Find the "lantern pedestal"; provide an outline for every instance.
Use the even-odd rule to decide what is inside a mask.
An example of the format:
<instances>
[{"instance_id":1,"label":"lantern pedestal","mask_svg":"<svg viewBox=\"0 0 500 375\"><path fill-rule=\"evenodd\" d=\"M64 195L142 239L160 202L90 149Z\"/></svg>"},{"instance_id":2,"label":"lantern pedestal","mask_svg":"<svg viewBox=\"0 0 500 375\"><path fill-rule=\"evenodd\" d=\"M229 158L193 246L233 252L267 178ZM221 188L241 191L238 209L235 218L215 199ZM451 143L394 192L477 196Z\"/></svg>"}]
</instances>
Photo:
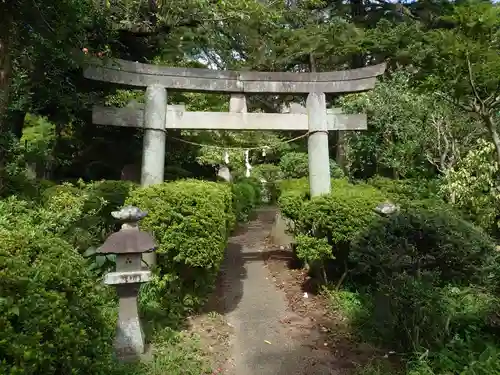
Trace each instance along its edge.
<instances>
[{"instance_id":1,"label":"lantern pedestal","mask_svg":"<svg viewBox=\"0 0 500 375\"><path fill-rule=\"evenodd\" d=\"M104 281L105 285L115 285L119 299L119 313L115 338L114 345L116 355L122 359L134 358L142 356L145 352L145 339L138 312L137 298L139 290L140 284L151 280L151 271L133 271L131 272L113 272L106 274Z\"/></svg>"},{"instance_id":2,"label":"lantern pedestal","mask_svg":"<svg viewBox=\"0 0 500 375\"><path fill-rule=\"evenodd\" d=\"M142 269L141 260L144 253L152 252L157 246L152 235L139 230L138 221L148 214L135 207L129 206L112 213L113 217L123 222L121 230L109 236L102 246L98 249L98 253L111 254L116 254L116 272L107 273L104 278L104 284L115 286L119 297L119 314L115 339L114 343L115 353L118 358L125 361L143 359L146 351L145 338L139 317L137 300L140 284L151 281L151 271Z\"/></svg>"}]
</instances>

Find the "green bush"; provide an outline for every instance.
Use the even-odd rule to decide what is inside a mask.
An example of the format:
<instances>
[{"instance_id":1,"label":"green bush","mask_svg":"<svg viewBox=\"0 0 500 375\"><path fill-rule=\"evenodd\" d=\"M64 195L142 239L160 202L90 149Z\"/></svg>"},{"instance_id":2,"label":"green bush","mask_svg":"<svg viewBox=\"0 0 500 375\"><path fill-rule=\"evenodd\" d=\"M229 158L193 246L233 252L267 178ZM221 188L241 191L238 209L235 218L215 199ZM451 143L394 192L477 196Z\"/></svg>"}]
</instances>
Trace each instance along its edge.
<instances>
[{"instance_id":1,"label":"green bush","mask_svg":"<svg viewBox=\"0 0 500 375\"><path fill-rule=\"evenodd\" d=\"M242 176L237 178L232 182L237 183L246 183L252 186L254 190L256 201L260 203L262 199L262 191L263 187L262 183L259 178L255 176L245 177Z\"/></svg>"},{"instance_id":2,"label":"green bush","mask_svg":"<svg viewBox=\"0 0 500 375\"><path fill-rule=\"evenodd\" d=\"M350 242L377 217L374 210L377 205L386 199L377 189L365 184L352 185L345 180L332 180L332 188L330 194L309 199L308 187L305 180L297 180L288 182L282 184L283 191L279 200L279 206L283 215L293 221L293 233L296 237L300 235L311 236L328 241L332 249L331 254L326 254L324 250L324 244L315 242L308 252L306 244L313 244L313 241L303 241L297 254L302 260L313 259L318 260L318 254L322 254L322 261L316 264L324 271L325 261L331 264L331 271L338 274L345 271ZM330 262L333 257L335 261Z\"/></svg>"},{"instance_id":3,"label":"green bush","mask_svg":"<svg viewBox=\"0 0 500 375\"><path fill-rule=\"evenodd\" d=\"M84 191L89 193L89 203L92 202L99 203L94 209L99 209L98 213L104 227L104 231L108 234L116 229L116 220L112 217L111 213L124 205L124 203L133 190L139 186L133 182L121 180L104 180L102 181L92 182L83 186Z\"/></svg>"},{"instance_id":4,"label":"green bush","mask_svg":"<svg viewBox=\"0 0 500 375\"><path fill-rule=\"evenodd\" d=\"M428 274L443 284L450 283L461 285L465 283L488 285L497 266L498 256L491 238L481 230L449 211L441 211L420 208L407 210L372 223L353 243L350 259L358 266L353 272L363 276L373 285L383 282L395 274L403 274L422 277Z\"/></svg>"},{"instance_id":5,"label":"green bush","mask_svg":"<svg viewBox=\"0 0 500 375\"><path fill-rule=\"evenodd\" d=\"M333 272L339 274L346 269L351 241L362 231L374 221L377 216L373 209L380 203L385 201L385 197L377 190L367 185L352 185L344 181L340 181L333 186L330 194L314 198L304 204L299 220L295 224L296 228L303 233L309 233L318 238L326 238L332 247L333 255L335 259Z\"/></svg>"},{"instance_id":6,"label":"green bush","mask_svg":"<svg viewBox=\"0 0 500 375\"><path fill-rule=\"evenodd\" d=\"M232 184L233 204L233 209L235 213L237 221L243 222L248 220L251 213L258 204L258 198L255 187L251 184L246 182L240 182Z\"/></svg>"},{"instance_id":7,"label":"green bush","mask_svg":"<svg viewBox=\"0 0 500 375\"><path fill-rule=\"evenodd\" d=\"M309 171L308 162L308 157L307 153L297 152L291 152L285 154L281 157L280 164L279 163L280 168L283 173L285 179L301 178L308 176L308 169Z\"/></svg>"},{"instance_id":8,"label":"green bush","mask_svg":"<svg viewBox=\"0 0 500 375\"><path fill-rule=\"evenodd\" d=\"M280 195L278 201L278 205L282 214L294 222L298 220L302 211L302 207L305 202L309 200L310 196L309 191L309 185L307 179L303 178L304 179L286 180L281 181L279 185Z\"/></svg>"},{"instance_id":9,"label":"green bush","mask_svg":"<svg viewBox=\"0 0 500 375\"><path fill-rule=\"evenodd\" d=\"M340 182L333 186L330 194L314 198L307 202L304 207L304 211L301 215L299 226L305 232L312 232L319 237L328 237L333 246L349 243L362 230L373 221L375 216L374 209L379 203L384 201L385 197L377 190L367 185L353 185L346 182Z\"/></svg>"},{"instance_id":10,"label":"green bush","mask_svg":"<svg viewBox=\"0 0 500 375\"><path fill-rule=\"evenodd\" d=\"M391 280L378 287L374 292L374 298L373 309L369 325L374 333L384 345L389 345L396 350L408 353L424 349L438 350L455 336L472 334L478 334L474 330L486 330L486 318L499 305L488 295L481 300L481 290L476 288L465 289L453 287L435 287L431 281L414 278L404 274L394 276ZM470 332L466 331L470 326Z\"/></svg>"},{"instance_id":11,"label":"green bush","mask_svg":"<svg viewBox=\"0 0 500 375\"><path fill-rule=\"evenodd\" d=\"M126 202L149 212L141 223L143 229L152 231L159 244L157 251L157 274L154 280L144 288L141 300L146 308L163 309L173 319L200 306L208 292L212 290L224 253L230 229L234 222L231 187L229 184L192 180L184 180L175 182L159 184L134 190Z\"/></svg>"},{"instance_id":12,"label":"green bush","mask_svg":"<svg viewBox=\"0 0 500 375\"><path fill-rule=\"evenodd\" d=\"M263 187L261 181L256 177L253 176L249 177L240 177L234 180L231 186L233 197L233 210L237 221L243 222L248 220L251 212L258 206L260 205L262 201Z\"/></svg>"},{"instance_id":13,"label":"green bush","mask_svg":"<svg viewBox=\"0 0 500 375\"><path fill-rule=\"evenodd\" d=\"M119 181L108 180L86 184L82 182L75 184L66 183L53 186L45 190L42 195L42 203L44 208L53 214L52 223L57 224L58 228L57 234L78 248L82 253L90 247L100 245L108 235L116 229L116 220L112 218L111 212L121 207L132 190L137 186L133 183L128 181Z\"/></svg>"},{"instance_id":14,"label":"green bush","mask_svg":"<svg viewBox=\"0 0 500 375\"><path fill-rule=\"evenodd\" d=\"M470 375L487 375L500 373L500 350L498 345L490 341L478 339L473 340L456 337L440 350L433 352L416 353L409 365L408 375L447 375L451 374Z\"/></svg>"},{"instance_id":15,"label":"green bush","mask_svg":"<svg viewBox=\"0 0 500 375\"><path fill-rule=\"evenodd\" d=\"M368 180L368 184L382 191L390 200L403 206L410 205L415 201L432 201L436 204L445 204L440 198L439 195L438 180L424 180L410 179L398 180L377 176Z\"/></svg>"},{"instance_id":16,"label":"green bush","mask_svg":"<svg viewBox=\"0 0 500 375\"><path fill-rule=\"evenodd\" d=\"M279 165L285 179L293 179L305 177L309 176L308 154L300 152L292 152L284 154L281 158ZM344 174L341 168L332 160L330 160L330 168L331 178L342 178Z\"/></svg>"},{"instance_id":17,"label":"green bush","mask_svg":"<svg viewBox=\"0 0 500 375\"><path fill-rule=\"evenodd\" d=\"M357 286L369 287L374 296L373 310L370 323L376 335L385 343L404 351L413 351L421 349L439 349L456 335L467 335L467 329L485 329L486 317L498 306L495 298L490 295L496 284L495 275L499 266L497 252L492 241L484 232L450 212L419 208L402 211L387 218L381 218L373 223L353 241L350 254L351 263L357 265L350 272Z\"/></svg>"},{"instance_id":18,"label":"green bush","mask_svg":"<svg viewBox=\"0 0 500 375\"><path fill-rule=\"evenodd\" d=\"M83 259L67 242L37 228L25 225L14 230L0 228L0 373L13 375L18 374L102 374L110 370L111 345L114 334L114 320L109 309L109 299L100 285L89 272Z\"/></svg>"},{"instance_id":19,"label":"green bush","mask_svg":"<svg viewBox=\"0 0 500 375\"><path fill-rule=\"evenodd\" d=\"M287 179L279 181L278 186L279 196L281 197L282 194L294 191L300 191L305 193L309 193L309 183L308 178L301 178L299 179Z\"/></svg>"},{"instance_id":20,"label":"green bush","mask_svg":"<svg viewBox=\"0 0 500 375\"><path fill-rule=\"evenodd\" d=\"M275 203L279 196L279 191L278 187L279 181L283 179L283 174L279 166L272 164L260 164L255 166L252 170L253 175L259 179L263 179L265 182L263 183L264 187L263 195L265 195L267 202Z\"/></svg>"},{"instance_id":21,"label":"green bush","mask_svg":"<svg viewBox=\"0 0 500 375\"><path fill-rule=\"evenodd\" d=\"M62 188L58 193L53 195L48 199L43 207L33 202L29 202L17 199L13 197L0 201L0 227L14 230L20 226L35 227L50 234L63 238L82 251L92 244L96 241L95 233L83 227L83 222L89 227L98 221L97 216L97 211L87 210L86 212L84 208L87 195L68 190Z\"/></svg>"},{"instance_id":22,"label":"green bush","mask_svg":"<svg viewBox=\"0 0 500 375\"><path fill-rule=\"evenodd\" d=\"M335 259L332 253L332 248L326 238L319 238L302 234L298 234L295 238L296 243L295 246L295 253L297 258L305 262L305 264L314 269L318 267L321 271L321 277L324 283L328 283L328 277L324 267L324 263L331 259Z\"/></svg>"}]
</instances>

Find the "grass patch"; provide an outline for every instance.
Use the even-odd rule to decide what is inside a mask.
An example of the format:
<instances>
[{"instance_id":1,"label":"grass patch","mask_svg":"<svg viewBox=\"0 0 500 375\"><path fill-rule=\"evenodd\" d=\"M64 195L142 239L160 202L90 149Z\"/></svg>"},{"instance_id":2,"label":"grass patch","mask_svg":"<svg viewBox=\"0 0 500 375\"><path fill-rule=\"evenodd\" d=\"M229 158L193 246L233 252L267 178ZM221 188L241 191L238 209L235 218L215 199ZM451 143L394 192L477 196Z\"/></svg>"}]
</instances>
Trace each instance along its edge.
<instances>
[{"instance_id":1,"label":"grass patch","mask_svg":"<svg viewBox=\"0 0 500 375\"><path fill-rule=\"evenodd\" d=\"M370 318L373 305L373 301L370 295L355 291L343 290L337 290L331 286L324 286L322 292L326 299L329 311L337 315L341 316L349 327L349 331L360 339L367 340L374 335L370 323Z\"/></svg>"},{"instance_id":2,"label":"grass patch","mask_svg":"<svg viewBox=\"0 0 500 375\"><path fill-rule=\"evenodd\" d=\"M194 335L183 332L177 332L169 328L165 328L154 335L153 342L153 359L149 362L120 365L115 375L197 375L212 374L212 370L209 365L204 353L201 349L198 338Z\"/></svg>"},{"instance_id":3,"label":"grass patch","mask_svg":"<svg viewBox=\"0 0 500 375\"><path fill-rule=\"evenodd\" d=\"M363 313L364 307L363 301L361 295L358 293L345 290L335 290L328 287L323 287L323 293L327 300L329 309L333 312L340 313L346 318L351 321L358 316Z\"/></svg>"},{"instance_id":4,"label":"grass patch","mask_svg":"<svg viewBox=\"0 0 500 375\"><path fill-rule=\"evenodd\" d=\"M391 364L390 365L387 360L378 359L364 366L359 367L355 372L354 375L399 375L402 373L396 371Z\"/></svg>"}]
</instances>

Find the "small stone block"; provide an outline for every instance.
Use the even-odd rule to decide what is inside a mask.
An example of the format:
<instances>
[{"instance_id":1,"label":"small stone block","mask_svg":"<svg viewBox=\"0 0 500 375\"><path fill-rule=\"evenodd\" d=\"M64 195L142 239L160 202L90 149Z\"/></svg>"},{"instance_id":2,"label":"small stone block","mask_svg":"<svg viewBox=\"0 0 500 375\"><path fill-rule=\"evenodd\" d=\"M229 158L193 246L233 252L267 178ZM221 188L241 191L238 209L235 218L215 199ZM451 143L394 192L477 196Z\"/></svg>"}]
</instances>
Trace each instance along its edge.
<instances>
[{"instance_id":1,"label":"small stone block","mask_svg":"<svg viewBox=\"0 0 500 375\"><path fill-rule=\"evenodd\" d=\"M144 271L113 272L111 272L105 275L104 280L104 284L109 285L131 284L136 283L143 283L151 281L151 275L152 275L151 271Z\"/></svg>"},{"instance_id":2,"label":"small stone block","mask_svg":"<svg viewBox=\"0 0 500 375\"><path fill-rule=\"evenodd\" d=\"M388 216L399 211L399 206L396 205L390 202L386 202L379 204L375 209L375 211L381 215L386 216Z\"/></svg>"}]
</instances>

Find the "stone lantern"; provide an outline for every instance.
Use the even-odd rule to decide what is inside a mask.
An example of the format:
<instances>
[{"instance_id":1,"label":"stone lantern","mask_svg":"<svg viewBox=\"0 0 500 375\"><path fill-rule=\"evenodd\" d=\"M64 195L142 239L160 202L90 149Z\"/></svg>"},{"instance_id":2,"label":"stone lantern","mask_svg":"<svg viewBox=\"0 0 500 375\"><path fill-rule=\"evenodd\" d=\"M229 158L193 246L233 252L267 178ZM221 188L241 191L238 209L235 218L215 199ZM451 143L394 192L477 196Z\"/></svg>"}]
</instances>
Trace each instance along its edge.
<instances>
[{"instance_id":1,"label":"stone lantern","mask_svg":"<svg viewBox=\"0 0 500 375\"><path fill-rule=\"evenodd\" d=\"M145 344L144 335L139 318L137 300L140 284L151 280L151 271L142 269L142 253L155 251L156 245L155 240L151 234L140 230L138 224L141 219L145 217L147 213L134 206L127 206L118 211L112 212L112 216L122 222L121 230L109 236L101 247L96 250L99 254L116 254L116 271L105 274L104 283L116 287L119 298L119 314L114 345L116 354L120 359L140 358L145 352Z\"/></svg>"}]
</instances>

